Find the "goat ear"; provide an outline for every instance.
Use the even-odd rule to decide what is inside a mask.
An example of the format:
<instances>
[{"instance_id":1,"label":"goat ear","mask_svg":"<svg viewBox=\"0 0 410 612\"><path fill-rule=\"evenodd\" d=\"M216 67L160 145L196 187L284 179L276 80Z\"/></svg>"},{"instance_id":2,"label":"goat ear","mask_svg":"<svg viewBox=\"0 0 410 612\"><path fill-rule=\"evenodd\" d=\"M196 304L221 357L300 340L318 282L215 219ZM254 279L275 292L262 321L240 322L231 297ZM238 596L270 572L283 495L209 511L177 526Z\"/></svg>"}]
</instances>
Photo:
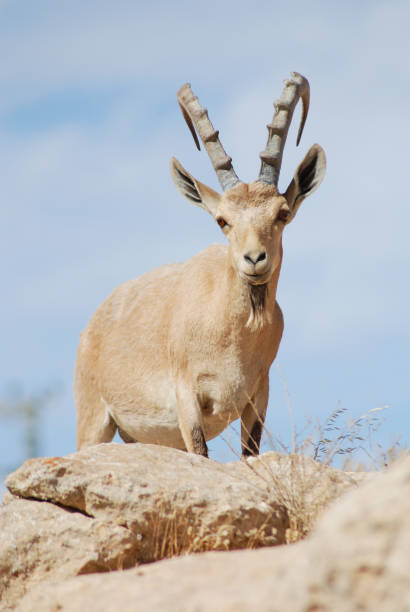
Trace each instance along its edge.
<instances>
[{"instance_id":1,"label":"goat ear","mask_svg":"<svg viewBox=\"0 0 410 612\"><path fill-rule=\"evenodd\" d=\"M305 198L315 191L322 181L325 174L326 166L326 158L323 150L317 143L311 147L303 160L296 170L295 174L284 195L291 210L292 218L294 217L300 205Z\"/></svg>"},{"instance_id":2,"label":"goat ear","mask_svg":"<svg viewBox=\"0 0 410 612\"><path fill-rule=\"evenodd\" d=\"M220 200L220 196L216 191L197 180L188 172L183 167L175 158L172 158L170 168L171 172L171 176L175 185L182 195L190 201L208 211L214 217Z\"/></svg>"}]
</instances>

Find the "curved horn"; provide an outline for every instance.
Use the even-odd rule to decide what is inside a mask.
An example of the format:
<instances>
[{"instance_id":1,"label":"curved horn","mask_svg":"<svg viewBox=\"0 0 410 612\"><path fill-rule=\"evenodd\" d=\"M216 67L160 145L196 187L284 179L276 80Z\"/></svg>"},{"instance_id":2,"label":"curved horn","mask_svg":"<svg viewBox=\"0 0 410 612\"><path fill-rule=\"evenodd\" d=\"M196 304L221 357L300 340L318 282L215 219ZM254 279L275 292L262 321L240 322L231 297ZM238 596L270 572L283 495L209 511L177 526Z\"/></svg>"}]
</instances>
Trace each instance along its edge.
<instances>
[{"instance_id":1,"label":"curved horn","mask_svg":"<svg viewBox=\"0 0 410 612\"><path fill-rule=\"evenodd\" d=\"M262 162L258 181L260 181L277 186L279 178L283 152L288 132L292 119L294 110L300 97L303 104L302 115L297 138L297 145L299 144L305 123L309 108L310 90L309 83L306 78L296 72L291 72L291 78L284 81L285 87L279 100L274 103L275 109L275 113L271 124L267 125L269 133L265 150L260 155Z\"/></svg>"},{"instance_id":2,"label":"curved horn","mask_svg":"<svg viewBox=\"0 0 410 612\"><path fill-rule=\"evenodd\" d=\"M197 97L193 93L189 84L187 83L180 88L178 92L177 97L182 113L187 124L195 141L197 148L200 149L198 138L196 132L197 131L209 156L223 190L231 189L240 182L232 166L232 160L226 153L219 139L219 131L215 130L209 119L207 110L201 107Z\"/></svg>"}]
</instances>

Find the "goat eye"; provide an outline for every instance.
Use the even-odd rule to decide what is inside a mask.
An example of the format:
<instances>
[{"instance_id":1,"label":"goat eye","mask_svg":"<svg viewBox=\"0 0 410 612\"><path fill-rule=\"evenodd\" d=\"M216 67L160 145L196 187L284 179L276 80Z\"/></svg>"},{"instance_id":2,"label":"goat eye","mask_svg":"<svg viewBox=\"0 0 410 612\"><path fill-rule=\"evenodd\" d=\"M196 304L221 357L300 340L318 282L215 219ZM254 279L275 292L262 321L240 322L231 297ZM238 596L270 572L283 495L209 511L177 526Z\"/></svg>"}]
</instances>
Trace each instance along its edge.
<instances>
[{"instance_id":1,"label":"goat eye","mask_svg":"<svg viewBox=\"0 0 410 612\"><path fill-rule=\"evenodd\" d=\"M224 228L227 224L227 223L224 218L220 217L216 220L218 224L221 228Z\"/></svg>"},{"instance_id":2,"label":"goat eye","mask_svg":"<svg viewBox=\"0 0 410 612\"><path fill-rule=\"evenodd\" d=\"M286 222L289 218L290 214L290 211L285 209L281 209L278 214L278 215L277 219L282 222Z\"/></svg>"}]
</instances>

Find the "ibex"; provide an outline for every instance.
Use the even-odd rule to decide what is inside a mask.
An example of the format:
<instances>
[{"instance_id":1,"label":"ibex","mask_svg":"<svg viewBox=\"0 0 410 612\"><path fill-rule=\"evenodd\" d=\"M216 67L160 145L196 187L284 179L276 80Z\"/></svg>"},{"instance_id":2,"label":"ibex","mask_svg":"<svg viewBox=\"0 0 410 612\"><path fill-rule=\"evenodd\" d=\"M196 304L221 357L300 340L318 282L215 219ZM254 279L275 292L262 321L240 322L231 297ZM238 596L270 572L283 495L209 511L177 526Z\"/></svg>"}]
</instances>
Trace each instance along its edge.
<instances>
[{"instance_id":1,"label":"ibex","mask_svg":"<svg viewBox=\"0 0 410 612\"><path fill-rule=\"evenodd\" d=\"M269 370L278 350L283 330L283 315L275 299L282 258L282 235L284 228L294 217L302 201L318 187L325 173L325 153L317 143L311 147L284 193L280 194L277 188L284 146L296 103L302 99L302 116L297 139L299 143L309 108L309 83L302 75L293 72L276 104L273 122L269 124L267 146L260 155L261 167L258 179L248 184L239 180L212 124L187 83L180 89L176 97L199 150L198 133L209 156L223 190L221 195L195 178L175 159L171 159L171 174L177 189L190 201L209 212L228 239L228 246L212 245L186 262L163 266L118 287L99 307L81 335L74 385L77 414L77 443L79 449L88 445L111 441L117 429L124 441L160 444L208 456L207 441L217 436L235 419L241 418L242 456L258 454L268 400Z\"/></svg>"}]
</instances>

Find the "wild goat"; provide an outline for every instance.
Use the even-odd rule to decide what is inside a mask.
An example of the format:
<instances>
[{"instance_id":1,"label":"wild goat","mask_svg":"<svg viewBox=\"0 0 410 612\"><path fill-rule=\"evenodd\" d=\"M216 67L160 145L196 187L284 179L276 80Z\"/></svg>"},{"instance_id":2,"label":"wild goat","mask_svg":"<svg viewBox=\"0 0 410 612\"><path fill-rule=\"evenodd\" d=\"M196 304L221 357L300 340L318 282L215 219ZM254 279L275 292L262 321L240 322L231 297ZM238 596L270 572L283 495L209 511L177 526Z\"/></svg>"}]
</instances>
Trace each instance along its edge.
<instances>
[{"instance_id":1,"label":"wild goat","mask_svg":"<svg viewBox=\"0 0 410 612\"><path fill-rule=\"evenodd\" d=\"M302 201L318 187L325 173L325 154L318 144L313 145L296 171L286 191L281 195L277 188L283 150L295 107L300 97L302 101L302 115L297 141L298 145L309 109L309 83L302 75L293 72L275 106L273 121L268 126L268 142L260 156L262 161L258 180L247 184L239 180L212 124L187 83L180 89L176 97L199 150L198 133L213 165L223 190L221 195L196 179L175 159L171 159L171 174L176 187L191 202L203 208L213 216L228 240L229 246L212 245L185 263L163 266L118 287L98 308L81 336L76 367L74 388L77 411L77 447L111 441L117 428L124 441L160 444L207 456L208 452L206 441L215 437L237 418L241 418L242 456L258 454L268 400L269 370L278 350L283 330L282 312L275 299L282 258L282 231L295 215Z\"/></svg>"}]
</instances>

